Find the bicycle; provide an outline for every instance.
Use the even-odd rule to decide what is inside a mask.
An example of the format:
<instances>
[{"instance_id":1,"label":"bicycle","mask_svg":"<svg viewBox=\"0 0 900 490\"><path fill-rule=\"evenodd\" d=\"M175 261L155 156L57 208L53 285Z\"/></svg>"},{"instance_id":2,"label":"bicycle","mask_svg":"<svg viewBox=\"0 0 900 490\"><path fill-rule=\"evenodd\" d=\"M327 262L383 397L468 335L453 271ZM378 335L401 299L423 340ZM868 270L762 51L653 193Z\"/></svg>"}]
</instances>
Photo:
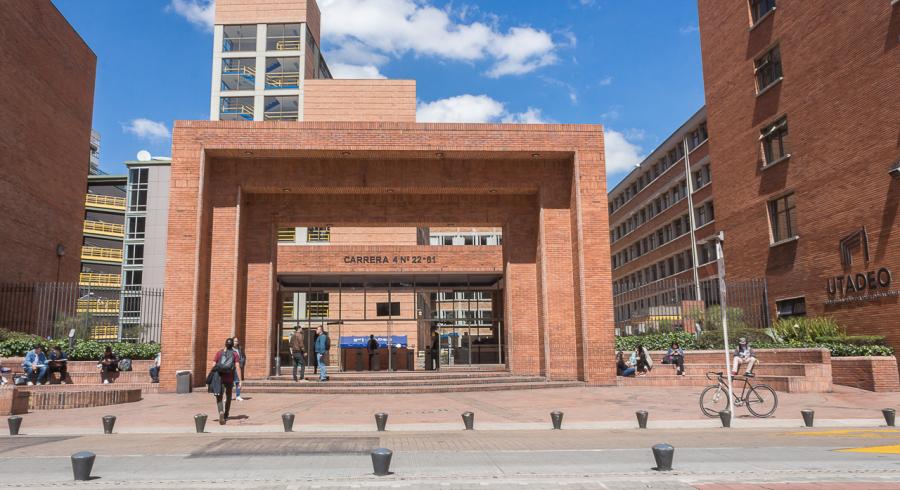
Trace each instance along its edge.
<instances>
[{"instance_id":1,"label":"bicycle","mask_svg":"<svg viewBox=\"0 0 900 490\"><path fill-rule=\"evenodd\" d=\"M769 417L775 412L778 404L777 393L770 387L763 384L752 384L749 379L755 376L751 373L744 376L734 376L732 380L739 381L743 380L744 384L738 397L738 389L734 389L734 407L746 406L752 415L762 418ZM726 379L723 372L707 372L706 377L711 381L714 374L717 380L716 384L707 386L701 393L700 398L701 411L708 417L718 417L720 411L728 409L727 393L728 389Z\"/></svg>"}]
</instances>

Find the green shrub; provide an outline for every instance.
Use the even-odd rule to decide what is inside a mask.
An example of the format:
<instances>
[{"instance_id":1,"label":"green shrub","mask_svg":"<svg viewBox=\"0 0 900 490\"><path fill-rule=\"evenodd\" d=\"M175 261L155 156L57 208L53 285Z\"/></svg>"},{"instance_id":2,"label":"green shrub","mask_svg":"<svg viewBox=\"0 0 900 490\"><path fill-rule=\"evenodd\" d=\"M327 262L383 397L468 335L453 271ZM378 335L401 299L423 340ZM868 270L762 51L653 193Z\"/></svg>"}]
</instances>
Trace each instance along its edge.
<instances>
[{"instance_id":1,"label":"green shrub","mask_svg":"<svg viewBox=\"0 0 900 490\"><path fill-rule=\"evenodd\" d=\"M846 336L844 328L837 323L833 318L827 317L791 317L776 320L773 324L766 332L772 341L797 341L812 342L817 341L822 338L841 338Z\"/></svg>"},{"instance_id":2,"label":"green shrub","mask_svg":"<svg viewBox=\"0 0 900 490\"><path fill-rule=\"evenodd\" d=\"M882 346L886 345L884 336L872 335L850 335L852 336L836 337L820 337L815 341L823 343L836 344L840 343L860 346L873 345L877 345Z\"/></svg>"},{"instance_id":3,"label":"green shrub","mask_svg":"<svg viewBox=\"0 0 900 490\"><path fill-rule=\"evenodd\" d=\"M756 344L762 342L766 342L770 340L763 330L751 328L744 325L740 325L733 329L729 323L729 343L732 348L736 347L740 338L745 338L751 343ZM698 345L705 349L720 349L724 346L723 330L720 328L716 330L702 330Z\"/></svg>"},{"instance_id":4,"label":"green shrub","mask_svg":"<svg viewBox=\"0 0 900 490\"><path fill-rule=\"evenodd\" d=\"M160 348L159 344L121 343L106 343L84 340L77 340L74 349L68 349L68 343L67 339L53 340L44 340L34 335L21 334L11 336L0 342L0 357L21 357L31 350L35 343L40 343L47 352L54 346L58 345L66 352L70 360L87 360L94 361L102 357L106 346L110 346L119 358L127 358L135 360L146 360L155 358Z\"/></svg>"},{"instance_id":5,"label":"green shrub","mask_svg":"<svg viewBox=\"0 0 900 490\"><path fill-rule=\"evenodd\" d=\"M694 349L698 348L696 337L692 334L687 332L680 331L672 332L656 333L632 336L617 337L615 343L617 351L629 352L634 350L637 344L641 344L649 350L666 350L670 347L672 342L678 342L683 349Z\"/></svg>"}]
</instances>

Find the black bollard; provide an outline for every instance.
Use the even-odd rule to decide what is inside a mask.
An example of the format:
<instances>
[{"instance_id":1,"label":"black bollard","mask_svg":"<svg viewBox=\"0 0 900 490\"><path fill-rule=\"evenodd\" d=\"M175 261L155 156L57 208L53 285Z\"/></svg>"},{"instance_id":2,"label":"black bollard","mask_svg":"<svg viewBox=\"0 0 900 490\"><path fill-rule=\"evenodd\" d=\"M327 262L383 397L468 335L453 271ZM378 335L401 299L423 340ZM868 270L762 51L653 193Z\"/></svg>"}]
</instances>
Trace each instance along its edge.
<instances>
[{"instance_id":1,"label":"black bollard","mask_svg":"<svg viewBox=\"0 0 900 490\"><path fill-rule=\"evenodd\" d=\"M555 411L550 413L554 431L555 430L561 430L562 421L564 413L559 411Z\"/></svg>"},{"instance_id":2,"label":"black bollard","mask_svg":"<svg viewBox=\"0 0 900 490\"><path fill-rule=\"evenodd\" d=\"M659 471L669 471L672 469L672 465L674 454L674 447L668 444L657 444L652 447L653 455L657 466L652 469Z\"/></svg>"},{"instance_id":3,"label":"black bollard","mask_svg":"<svg viewBox=\"0 0 900 490\"><path fill-rule=\"evenodd\" d=\"M801 412L805 426L808 427L813 427L814 419L814 410L809 409L805 409L800 411Z\"/></svg>"},{"instance_id":4,"label":"black bollard","mask_svg":"<svg viewBox=\"0 0 900 490\"><path fill-rule=\"evenodd\" d=\"M884 418L888 427L895 427L895 409L890 408L886 408L882 410Z\"/></svg>"},{"instance_id":5,"label":"black bollard","mask_svg":"<svg viewBox=\"0 0 900 490\"><path fill-rule=\"evenodd\" d=\"M83 451L74 454L71 456L71 460L73 471L75 481L85 481L90 480L90 475L96 456L93 452Z\"/></svg>"},{"instance_id":6,"label":"black bollard","mask_svg":"<svg viewBox=\"0 0 900 490\"><path fill-rule=\"evenodd\" d=\"M731 428L731 414L730 410L723 410L719 412L719 415L723 428Z\"/></svg>"},{"instance_id":7,"label":"black bollard","mask_svg":"<svg viewBox=\"0 0 900 490\"><path fill-rule=\"evenodd\" d=\"M208 417L206 414L201 413L194 416L196 431L196 433L204 433L206 424Z\"/></svg>"},{"instance_id":8,"label":"black bollard","mask_svg":"<svg viewBox=\"0 0 900 490\"><path fill-rule=\"evenodd\" d=\"M108 415L102 418L104 434L112 434L113 430L116 420L116 416Z\"/></svg>"},{"instance_id":9,"label":"black bollard","mask_svg":"<svg viewBox=\"0 0 900 490\"><path fill-rule=\"evenodd\" d=\"M283 424L284 428L284 432L292 432L292 428L294 423L295 418L295 414L289 412L287 413L283 413L281 417L282 417Z\"/></svg>"},{"instance_id":10,"label":"black bollard","mask_svg":"<svg viewBox=\"0 0 900 490\"><path fill-rule=\"evenodd\" d=\"M385 448L377 448L371 452L371 455L374 473L377 476L385 476L390 474L390 465L392 457L392 451Z\"/></svg>"},{"instance_id":11,"label":"black bollard","mask_svg":"<svg viewBox=\"0 0 900 490\"><path fill-rule=\"evenodd\" d=\"M474 430L474 413L470 411L462 413L462 418L465 426L465 430Z\"/></svg>"},{"instance_id":12,"label":"black bollard","mask_svg":"<svg viewBox=\"0 0 900 490\"><path fill-rule=\"evenodd\" d=\"M635 412L639 426L642 430L647 428L648 412L643 410Z\"/></svg>"},{"instance_id":13,"label":"black bollard","mask_svg":"<svg viewBox=\"0 0 900 490\"><path fill-rule=\"evenodd\" d=\"M386 427L386 423L388 418L388 414L384 413L376 413L375 416L377 431L385 431Z\"/></svg>"},{"instance_id":14,"label":"black bollard","mask_svg":"<svg viewBox=\"0 0 900 490\"><path fill-rule=\"evenodd\" d=\"M8 418L9 432L10 436L14 436L19 434L20 426L21 428L22 417L18 416L11 416Z\"/></svg>"}]
</instances>

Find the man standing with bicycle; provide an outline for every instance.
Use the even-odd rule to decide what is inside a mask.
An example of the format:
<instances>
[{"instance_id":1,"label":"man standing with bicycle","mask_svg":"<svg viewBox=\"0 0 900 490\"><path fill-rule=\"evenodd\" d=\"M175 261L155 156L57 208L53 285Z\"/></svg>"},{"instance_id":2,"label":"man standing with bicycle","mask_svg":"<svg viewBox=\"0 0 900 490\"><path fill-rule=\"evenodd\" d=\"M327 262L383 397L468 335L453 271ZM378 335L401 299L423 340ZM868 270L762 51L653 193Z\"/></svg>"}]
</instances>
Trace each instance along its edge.
<instances>
[{"instance_id":1,"label":"man standing with bicycle","mask_svg":"<svg viewBox=\"0 0 900 490\"><path fill-rule=\"evenodd\" d=\"M754 366L757 362L754 352L745 338L741 337L733 356L733 363L732 376L737 375L741 365L746 364L747 366L745 373L745 376L752 376L752 371Z\"/></svg>"}]
</instances>

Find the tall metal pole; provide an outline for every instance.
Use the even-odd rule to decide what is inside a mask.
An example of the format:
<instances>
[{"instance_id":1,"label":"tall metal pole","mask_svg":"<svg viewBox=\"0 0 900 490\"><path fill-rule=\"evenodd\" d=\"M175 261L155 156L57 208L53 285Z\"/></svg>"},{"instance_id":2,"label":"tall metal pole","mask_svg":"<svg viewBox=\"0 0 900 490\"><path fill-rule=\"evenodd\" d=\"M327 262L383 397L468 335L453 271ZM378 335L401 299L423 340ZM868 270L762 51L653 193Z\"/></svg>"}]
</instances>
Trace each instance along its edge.
<instances>
[{"instance_id":1,"label":"tall metal pole","mask_svg":"<svg viewBox=\"0 0 900 490\"><path fill-rule=\"evenodd\" d=\"M734 414L733 397L733 385L729 344L727 309L727 290L725 280L725 265L723 245L724 239L724 232L720 231L713 239L716 247L718 276L720 299L720 306L722 318L723 338L728 390L728 407L729 413Z\"/></svg>"},{"instance_id":2,"label":"tall metal pole","mask_svg":"<svg viewBox=\"0 0 900 490\"><path fill-rule=\"evenodd\" d=\"M698 270L699 266L699 256L697 248L695 232L696 228L693 199L692 195L694 191L688 147L688 140L685 136L683 143L685 174L687 185L687 192L688 208L692 262L693 266L692 268L695 291L696 295L695 299L698 301L702 300L699 279L699 274Z\"/></svg>"}]
</instances>

